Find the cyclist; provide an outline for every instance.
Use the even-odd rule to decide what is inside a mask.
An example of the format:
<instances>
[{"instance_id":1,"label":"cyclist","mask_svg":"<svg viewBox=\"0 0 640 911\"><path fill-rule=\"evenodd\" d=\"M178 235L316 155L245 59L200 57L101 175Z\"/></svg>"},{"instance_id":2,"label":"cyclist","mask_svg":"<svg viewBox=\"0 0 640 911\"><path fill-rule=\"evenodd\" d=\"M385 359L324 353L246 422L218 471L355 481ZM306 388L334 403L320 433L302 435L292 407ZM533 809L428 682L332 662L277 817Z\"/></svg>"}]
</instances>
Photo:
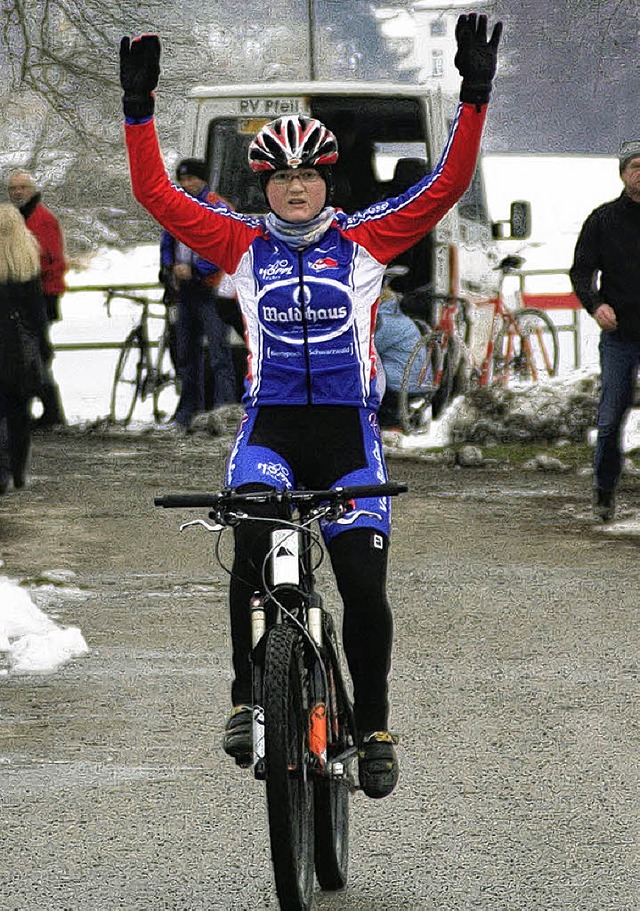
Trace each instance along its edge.
<instances>
[{"instance_id":1,"label":"cyclist","mask_svg":"<svg viewBox=\"0 0 640 911\"><path fill-rule=\"evenodd\" d=\"M486 16L471 14L458 18L456 65L463 78L460 99L446 147L434 172L401 195L350 215L331 207L331 167L339 157L335 137L320 121L304 116L284 116L262 127L249 147L249 165L257 175L271 211L264 217L240 215L222 204L210 205L192 198L173 185L166 174L153 121L154 92L159 76L160 41L155 35L121 39L120 70L132 185L135 198L174 236L232 276L243 318L250 359L243 400L245 413L229 458L226 482L239 490L266 486L319 488L386 481L387 475L376 414L379 392L373 336L376 308L386 264L429 232L463 194L473 176L496 63L502 25L498 23L488 41ZM388 732L388 687L393 623L386 593L390 516L387 498L358 501L346 524L324 523L323 532L344 608L343 643L353 683L361 787L369 797L384 797L392 791L399 775L394 736ZM233 660L232 711L225 730L224 749L237 758L251 755L251 691L249 599L260 584L261 555L267 551L265 525L244 522L236 534L230 601Z\"/></svg>"}]
</instances>

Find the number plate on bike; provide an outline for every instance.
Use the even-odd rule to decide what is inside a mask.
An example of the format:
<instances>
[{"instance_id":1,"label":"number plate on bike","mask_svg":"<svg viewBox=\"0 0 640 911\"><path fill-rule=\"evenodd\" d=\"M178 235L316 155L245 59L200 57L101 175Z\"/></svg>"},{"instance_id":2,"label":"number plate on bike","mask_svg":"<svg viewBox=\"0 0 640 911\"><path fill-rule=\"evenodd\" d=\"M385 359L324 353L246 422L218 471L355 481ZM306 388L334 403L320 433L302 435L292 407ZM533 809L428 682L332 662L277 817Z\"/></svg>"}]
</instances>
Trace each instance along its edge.
<instances>
[{"instance_id":1,"label":"number plate on bike","mask_svg":"<svg viewBox=\"0 0 640 911\"><path fill-rule=\"evenodd\" d=\"M299 568L298 557L299 547L297 530L281 528L272 531L272 575L273 585L287 584L298 585L299 581Z\"/></svg>"}]
</instances>

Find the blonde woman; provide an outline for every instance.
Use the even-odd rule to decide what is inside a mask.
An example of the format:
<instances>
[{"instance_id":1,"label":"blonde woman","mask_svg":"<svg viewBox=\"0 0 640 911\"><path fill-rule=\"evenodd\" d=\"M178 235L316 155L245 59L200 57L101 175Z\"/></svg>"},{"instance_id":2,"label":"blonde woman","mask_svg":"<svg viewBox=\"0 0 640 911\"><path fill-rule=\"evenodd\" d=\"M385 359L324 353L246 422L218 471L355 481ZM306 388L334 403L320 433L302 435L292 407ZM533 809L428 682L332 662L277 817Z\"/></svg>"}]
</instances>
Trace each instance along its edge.
<instances>
[{"instance_id":1,"label":"blonde woman","mask_svg":"<svg viewBox=\"0 0 640 911\"><path fill-rule=\"evenodd\" d=\"M51 347L48 340L46 310L40 279L40 260L38 243L25 225L24 220L13 204L0 204L0 493L6 493L12 479L15 488L23 488L30 446L30 399L37 395L44 375L44 364L50 359Z\"/></svg>"}]
</instances>

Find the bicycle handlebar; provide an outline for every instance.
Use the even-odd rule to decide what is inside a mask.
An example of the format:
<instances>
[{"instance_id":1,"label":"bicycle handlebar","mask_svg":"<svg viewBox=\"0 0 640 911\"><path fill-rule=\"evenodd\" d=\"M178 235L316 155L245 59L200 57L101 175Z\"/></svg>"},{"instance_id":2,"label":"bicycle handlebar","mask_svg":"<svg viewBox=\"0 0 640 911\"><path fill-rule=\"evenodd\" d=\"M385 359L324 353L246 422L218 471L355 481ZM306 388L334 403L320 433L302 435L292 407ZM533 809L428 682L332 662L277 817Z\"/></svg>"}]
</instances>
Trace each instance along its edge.
<instances>
[{"instance_id":1,"label":"bicycle handlebar","mask_svg":"<svg viewBox=\"0 0 640 911\"><path fill-rule=\"evenodd\" d=\"M246 506L252 503L284 503L292 506L303 505L315 505L325 502L333 503L346 502L354 499L387 496L395 496L408 491L408 485L400 482L389 482L382 484L339 487L326 490L282 490L274 489L238 493L232 488L216 493L172 494L154 498L154 506L166 508L179 508L202 507L214 508L222 505L226 507L235 506Z\"/></svg>"},{"instance_id":2,"label":"bicycle handlebar","mask_svg":"<svg viewBox=\"0 0 640 911\"><path fill-rule=\"evenodd\" d=\"M137 295L127 291L116 288L104 288L105 298L105 303L109 303L112 299L117 298L125 299L143 306L157 302L143 295Z\"/></svg>"}]
</instances>

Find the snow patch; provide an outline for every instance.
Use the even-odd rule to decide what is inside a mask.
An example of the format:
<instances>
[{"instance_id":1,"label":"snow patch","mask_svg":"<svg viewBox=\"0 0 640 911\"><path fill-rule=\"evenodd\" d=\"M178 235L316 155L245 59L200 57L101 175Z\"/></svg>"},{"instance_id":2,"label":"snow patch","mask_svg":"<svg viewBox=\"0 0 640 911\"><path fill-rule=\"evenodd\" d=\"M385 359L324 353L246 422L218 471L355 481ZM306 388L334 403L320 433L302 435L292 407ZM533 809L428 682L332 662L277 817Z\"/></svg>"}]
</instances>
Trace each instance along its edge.
<instances>
[{"instance_id":1,"label":"snow patch","mask_svg":"<svg viewBox=\"0 0 640 911\"><path fill-rule=\"evenodd\" d=\"M73 658L88 654L89 649L78 627L61 627L35 604L27 591L5 576L0 581L0 654L4 659L1 674L5 676L9 674L51 673Z\"/></svg>"}]
</instances>

